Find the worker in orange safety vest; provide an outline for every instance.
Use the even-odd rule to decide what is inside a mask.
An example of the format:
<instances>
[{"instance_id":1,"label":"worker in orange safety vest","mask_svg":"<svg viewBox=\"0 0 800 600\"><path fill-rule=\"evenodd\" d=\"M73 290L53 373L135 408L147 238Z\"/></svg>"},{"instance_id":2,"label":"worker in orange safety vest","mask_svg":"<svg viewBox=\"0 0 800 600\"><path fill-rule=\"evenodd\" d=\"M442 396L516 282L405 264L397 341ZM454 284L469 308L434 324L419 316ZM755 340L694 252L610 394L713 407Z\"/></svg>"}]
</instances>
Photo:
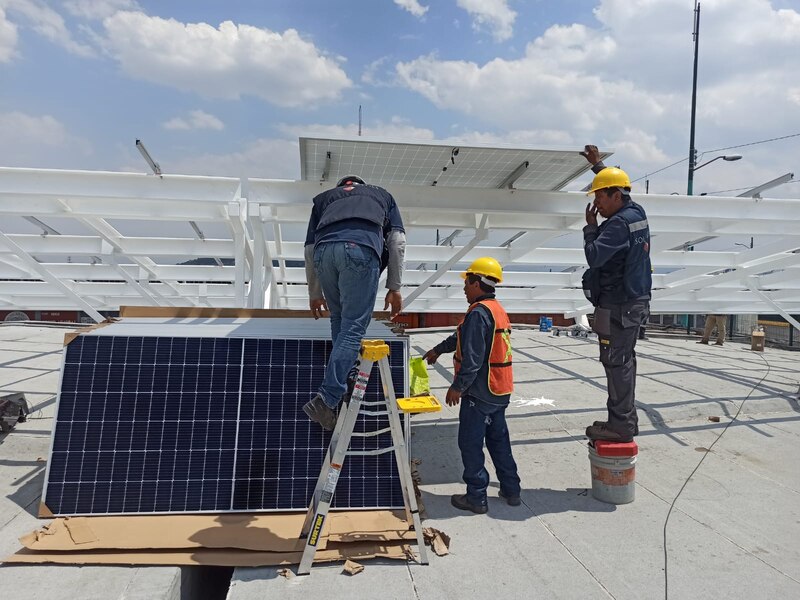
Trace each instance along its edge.
<instances>
[{"instance_id":1,"label":"worker in orange safety vest","mask_svg":"<svg viewBox=\"0 0 800 600\"><path fill-rule=\"evenodd\" d=\"M495 296L495 286L503 280L502 267L493 257L483 257L475 260L462 275L465 281L464 292L470 306L455 333L426 353L424 357L429 364L434 364L442 353L454 352L454 379L445 397L448 407L460 404L458 442L464 468L463 477L467 487L466 493L451 496L451 504L458 509L480 514L488 512L487 493L489 474L485 467L484 442L493 461L500 484L500 496L511 506L520 506L520 477L511 450L509 431L506 423L505 414L513 387L511 328L508 316Z\"/></svg>"}]
</instances>

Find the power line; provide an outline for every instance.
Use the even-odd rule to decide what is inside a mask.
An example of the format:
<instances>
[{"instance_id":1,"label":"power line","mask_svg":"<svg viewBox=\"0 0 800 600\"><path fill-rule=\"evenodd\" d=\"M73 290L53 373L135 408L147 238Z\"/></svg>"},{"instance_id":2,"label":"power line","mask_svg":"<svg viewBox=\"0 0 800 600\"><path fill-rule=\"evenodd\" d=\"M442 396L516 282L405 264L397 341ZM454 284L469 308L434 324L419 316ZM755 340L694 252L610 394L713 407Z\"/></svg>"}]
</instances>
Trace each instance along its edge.
<instances>
[{"instance_id":1,"label":"power line","mask_svg":"<svg viewBox=\"0 0 800 600\"><path fill-rule=\"evenodd\" d=\"M632 183L658 173L674 166L688 160L688 157L685 157L669 165L651 173L648 173L636 179L632 180L631 184Z\"/></svg>"},{"instance_id":2,"label":"power line","mask_svg":"<svg viewBox=\"0 0 800 600\"><path fill-rule=\"evenodd\" d=\"M703 151L701 154L709 153L761 144L776 141L792 138L800 136L800 132L797 133L761 140L743 144L708 150ZM688 160L688 156L673 163L653 172L644 175L631 181L636 182L663 171ZM734 190L725 190L728 191L736 191Z\"/></svg>"},{"instance_id":3,"label":"power line","mask_svg":"<svg viewBox=\"0 0 800 600\"><path fill-rule=\"evenodd\" d=\"M744 187L732 189L722 190L710 192L706 192L705 195L710 195L738 191L753 189L751 188L755 186L746 186L748 187Z\"/></svg>"},{"instance_id":4,"label":"power line","mask_svg":"<svg viewBox=\"0 0 800 600\"><path fill-rule=\"evenodd\" d=\"M772 138L764 140L732 146L705 151L708 152L716 152L724 150L732 149L755 145L769 142L792 138L800 136L800 133L797 133L788 135Z\"/></svg>"},{"instance_id":5,"label":"power line","mask_svg":"<svg viewBox=\"0 0 800 600\"><path fill-rule=\"evenodd\" d=\"M746 187L715 191L711 192L707 192L706 195L720 194L723 193L737 191L748 190L753 188L757 186L748 186ZM800 180L792 180L794 181L789 181L783 184L784 185L800 183Z\"/></svg>"}]
</instances>

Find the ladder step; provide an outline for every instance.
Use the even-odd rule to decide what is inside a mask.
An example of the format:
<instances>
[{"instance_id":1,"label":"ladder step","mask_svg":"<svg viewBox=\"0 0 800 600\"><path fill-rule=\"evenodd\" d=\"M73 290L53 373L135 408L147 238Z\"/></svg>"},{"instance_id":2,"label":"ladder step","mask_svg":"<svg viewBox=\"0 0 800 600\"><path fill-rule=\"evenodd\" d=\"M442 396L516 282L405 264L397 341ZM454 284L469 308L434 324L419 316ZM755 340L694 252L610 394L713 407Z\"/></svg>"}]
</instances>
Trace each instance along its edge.
<instances>
[{"instance_id":1,"label":"ladder step","mask_svg":"<svg viewBox=\"0 0 800 600\"><path fill-rule=\"evenodd\" d=\"M369 432L353 432L352 435L354 437L373 437L382 434L391 432L391 427L387 427L382 429Z\"/></svg>"},{"instance_id":2,"label":"ladder step","mask_svg":"<svg viewBox=\"0 0 800 600\"><path fill-rule=\"evenodd\" d=\"M363 410L359 411L359 413L364 415L371 416L388 416L389 412L385 410L383 411L370 411Z\"/></svg>"},{"instance_id":3,"label":"ladder step","mask_svg":"<svg viewBox=\"0 0 800 600\"><path fill-rule=\"evenodd\" d=\"M398 448L394 445L389 447L373 450L348 450L346 453L347 456L375 456L395 451Z\"/></svg>"}]
</instances>

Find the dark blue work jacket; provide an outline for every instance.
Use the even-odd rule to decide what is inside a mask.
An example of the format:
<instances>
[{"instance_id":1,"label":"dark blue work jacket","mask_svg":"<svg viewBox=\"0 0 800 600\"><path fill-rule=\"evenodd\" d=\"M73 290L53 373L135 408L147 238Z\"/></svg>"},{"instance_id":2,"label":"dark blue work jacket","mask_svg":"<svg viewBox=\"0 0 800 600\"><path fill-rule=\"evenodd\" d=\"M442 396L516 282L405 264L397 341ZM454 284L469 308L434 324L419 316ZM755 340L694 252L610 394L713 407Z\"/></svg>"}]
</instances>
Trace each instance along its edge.
<instances>
[{"instance_id":1,"label":"dark blue work jacket","mask_svg":"<svg viewBox=\"0 0 800 600\"><path fill-rule=\"evenodd\" d=\"M461 349L462 357L461 366L450 387L461 392L463 396L471 396L492 405L508 406L511 394L495 395L489 390L489 357L495 332L495 322L490 310L482 304L467 313L461 327ZM434 347L434 351L439 354L456 352L458 338L457 331ZM495 297L495 294L486 294L479 297L476 302Z\"/></svg>"},{"instance_id":2,"label":"dark blue work jacket","mask_svg":"<svg viewBox=\"0 0 800 600\"><path fill-rule=\"evenodd\" d=\"M650 233L646 214L643 208L633 201L628 201L620 210L598 226L588 225L584 227L584 249L587 262L590 268L584 273L584 290L588 299L595 305L620 304L638 299L650 299L652 283L650 253Z\"/></svg>"},{"instance_id":3,"label":"dark blue work jacket","mask_svg":"<svg viewBox=\"0 0 800 600\"><path fill-rule=\"evenodd\" d=\"M313 208L304 245L341 241L350 241L372 248L383 263L388 258L384 251L384 239L391 229L404 230L402 220L396 204L390 193L381 187L370 185L351 185L337 187L318 194L313 200Z\"/></svg>"}]
</instances>

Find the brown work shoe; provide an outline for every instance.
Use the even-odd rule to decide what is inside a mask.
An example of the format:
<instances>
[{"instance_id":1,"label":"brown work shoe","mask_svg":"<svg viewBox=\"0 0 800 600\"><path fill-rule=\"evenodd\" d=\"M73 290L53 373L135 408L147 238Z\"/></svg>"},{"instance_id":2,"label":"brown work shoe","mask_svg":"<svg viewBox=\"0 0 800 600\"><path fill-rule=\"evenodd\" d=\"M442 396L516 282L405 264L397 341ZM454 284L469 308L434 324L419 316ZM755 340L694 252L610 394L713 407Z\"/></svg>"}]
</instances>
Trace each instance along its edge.
<instances>
[{"instance_id":1,"label":"brown work shoe","mask_svg":"<svg viewBox=\"0 0 800 600\"><path fill-rule=\"evenodd\" d=\"M709 345L709 341L707 340L701 340L696 342L696 343L701 344Z\"/></svg>"},{"instance_id":2,"label":"brown work shoe","mask_svg":"<svg viewBox=\"0 0 800 600\"><path fill-rule=\"evenodd\" d=\"M593 425L586 428L585 435L592 440L601 440L613 442L624 443L631 442L634 438L631 436L623 435L602 425L600 426Z\"/></svg>"},{"instance_id":3,"label":"brown work shoe","mask_svg":"<svg viewBox=\"0 0 800 600\"><path fill-rule=\"evenodd\" d=\"M316 422L326 430L330 431L334 429L336 425L337 417L336 412L326 405L320 394L316 394L313 399L303 406L303 410L312 422Z\"/></svg>"},{"instance_id":4,"label":"brown work shoe","mask_svg":"<svg viewBox=\"0 0 800 600\"><path fill-rule=\"evenodd\" d=\"M716 344L713 345L722 346L723 346L723 342L718 342L720 341L714 343Z\"/></svg>"}]
</instances>

